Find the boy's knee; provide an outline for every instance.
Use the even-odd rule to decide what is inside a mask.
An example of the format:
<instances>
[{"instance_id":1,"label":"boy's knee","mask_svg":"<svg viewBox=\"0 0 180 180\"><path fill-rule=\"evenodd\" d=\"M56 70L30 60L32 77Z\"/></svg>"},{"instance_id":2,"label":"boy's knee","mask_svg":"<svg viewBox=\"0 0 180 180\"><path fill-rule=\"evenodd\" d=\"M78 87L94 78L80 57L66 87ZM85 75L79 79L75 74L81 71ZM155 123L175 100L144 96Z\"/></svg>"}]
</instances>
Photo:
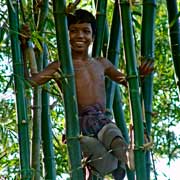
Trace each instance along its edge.
<instances>
[{"instance_id":1,"label":"boy's knee","mask_svg":"<svg viewBox=\"0 0 180 180\"><path fill-rule=\"evenodd\" d=\"M111 172L117 168L118 163L118 159L115 157L109 152L108 152L104 146L97 138L85 136L82 136L80 139L81 149L85 157L90 157L88 163L91 167L103 176Z\"/></svg>"},{"instance_id":2,"label":"boy's knee","mask_svg":"<svg viewBox=\"0 0 180 180\"><path fill-rule=\"evenodd\" d=\"M98 136L98 138L103 144L106 148L108 151L110 148L110 146L114 138L119 137L121 137L123 140L123 138L122 134L120 130L115 124L111 123L110 123L106 125L99 131L99 132L97 136Z\"/></svg>"}]
</instances>

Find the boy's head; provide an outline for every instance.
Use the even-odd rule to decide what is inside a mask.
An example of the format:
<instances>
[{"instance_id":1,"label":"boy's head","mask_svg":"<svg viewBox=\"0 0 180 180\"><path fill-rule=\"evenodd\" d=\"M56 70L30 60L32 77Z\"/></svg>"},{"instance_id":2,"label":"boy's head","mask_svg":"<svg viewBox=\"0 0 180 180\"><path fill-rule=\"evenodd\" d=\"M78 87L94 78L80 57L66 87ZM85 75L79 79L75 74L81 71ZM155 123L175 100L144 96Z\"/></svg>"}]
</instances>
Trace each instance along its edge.
<instances>
[{"instance_id":1,"label":"boy's head","mask_svg":"<svg viewBox=\"0 0 180 180\"><path fill-rule=\"evenodd\" d=\"M82 9L78 9L78 11L77 9L73 15L72 14L68 14L67 18L68 20L68 27L72 24L90 23L92 28L93 36L95 36L96 32L96 22L95 18L91 13L87 11Z\"/></svg>"}]
</instances>

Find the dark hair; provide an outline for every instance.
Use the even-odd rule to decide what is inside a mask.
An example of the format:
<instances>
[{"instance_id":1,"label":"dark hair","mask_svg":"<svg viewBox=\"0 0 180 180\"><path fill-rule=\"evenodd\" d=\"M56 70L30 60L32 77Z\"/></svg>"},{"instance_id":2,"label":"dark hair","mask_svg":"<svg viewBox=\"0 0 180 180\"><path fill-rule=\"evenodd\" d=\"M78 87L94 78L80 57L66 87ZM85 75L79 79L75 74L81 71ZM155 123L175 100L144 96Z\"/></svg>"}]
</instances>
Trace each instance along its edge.
<instances>
[{"instance_id":1,"label":"dark hair","mask_svg":"<svg viewBox=\"0 0 180 180\"><path fill-rule=\"evenodd\" d=\"M68 28L71 24L84 23L90 23L92 28L93 36L96 34L96 21L94 16L89 12L85 10L81 9L77 9L74 14L69 14L67 15L68 23Z\"/></svg>"}]
</instances>

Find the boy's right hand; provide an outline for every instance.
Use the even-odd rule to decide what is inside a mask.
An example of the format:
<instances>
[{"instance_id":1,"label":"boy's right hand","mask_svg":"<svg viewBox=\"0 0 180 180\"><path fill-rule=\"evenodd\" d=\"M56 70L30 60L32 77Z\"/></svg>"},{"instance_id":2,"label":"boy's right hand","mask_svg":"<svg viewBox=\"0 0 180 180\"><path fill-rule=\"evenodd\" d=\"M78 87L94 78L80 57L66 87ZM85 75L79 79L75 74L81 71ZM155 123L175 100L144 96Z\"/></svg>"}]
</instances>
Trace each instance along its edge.
<instances>
[{"instance_id":1,"label":"boy's right hand","mask_svg":"<svg viewBox=\"0 0 180 180\"><path fill-rule=\"evenodd\" d=\"M27 42L31 37L31 33L29 25L25 24L23 24L20 30L19 35L20 33L19 38L21 42L21 46L25 48L27 47Z\"/></svg>"}]
</instances>

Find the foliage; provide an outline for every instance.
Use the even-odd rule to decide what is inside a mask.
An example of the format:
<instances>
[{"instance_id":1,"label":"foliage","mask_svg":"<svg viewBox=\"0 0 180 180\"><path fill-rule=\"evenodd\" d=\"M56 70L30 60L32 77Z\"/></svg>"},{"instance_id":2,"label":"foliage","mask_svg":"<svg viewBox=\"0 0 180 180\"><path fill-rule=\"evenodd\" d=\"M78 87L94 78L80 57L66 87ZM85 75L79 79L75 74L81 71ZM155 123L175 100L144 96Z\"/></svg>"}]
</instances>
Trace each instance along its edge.
<instances>
[{"instance_id":1,"label":"foliage","mask_svg":"<svg viewBox=\"0 0 180 180\"><path fill-rule=\"evenodd\" d=\"M180 134L176 134L178 124L180 115L180 107L178 90L175 81L175 77L169 39L167 12L165 0L157 1L155 36L155 62L154 85L153 108L152 137L155 144L153 150L154 154L159 157L168 157L170 161L179 158L180 150ZM19 160L18 137L15 106L14 93L14 86L12 76L12 65L9 35L8 31L9 27L8 23L6 1L2 0L0 3L1 8L0 11L0 87L0 140L1 141L0 148L1 152L0 159L0 177L3 175L10 179L19 174ZM50 91L51 97L51 119L53 127L54 144L57 168L57 174L60 175L69 171L66 145L61 142L63 131L64 133L64 118L63 103L61 98L59 98L59 93L53 81L50 81L51 87ZM32 15L32 0L28 0L26 1L22 1L23 9L19 8L20 18L20 24L25 23L30 24L32 32L32 40L37 48L41 49L41 45L40 42L44 42L47 44L49 53L49 61L58 60L56 44L54 21L52 11L52 1L49 2L49 13L46 26L45 36L43 38L35 27L34 18ZM133 13L133 23L136 42L136 49L137 55L139 57L140 49L141 12L142 10L140 4L132 7ZM129 107L127 94L122 90L123 96L125 115L128 122L130 121ZM84 7L93 11L94 9L94 3L90 1L88 5L86 1L82 1L79 7ZM113 5L112 1L108 1L108 20L109 26L111 21ZM177 4L180 10L180 3ZM25 21L23 18L23 13L25 16ZM27 112L31 113L31 109ZM29 118L31 118L31 114L29 114ZM32 130L30 126L30 132Z\"/></svg>"}]
</instances>

